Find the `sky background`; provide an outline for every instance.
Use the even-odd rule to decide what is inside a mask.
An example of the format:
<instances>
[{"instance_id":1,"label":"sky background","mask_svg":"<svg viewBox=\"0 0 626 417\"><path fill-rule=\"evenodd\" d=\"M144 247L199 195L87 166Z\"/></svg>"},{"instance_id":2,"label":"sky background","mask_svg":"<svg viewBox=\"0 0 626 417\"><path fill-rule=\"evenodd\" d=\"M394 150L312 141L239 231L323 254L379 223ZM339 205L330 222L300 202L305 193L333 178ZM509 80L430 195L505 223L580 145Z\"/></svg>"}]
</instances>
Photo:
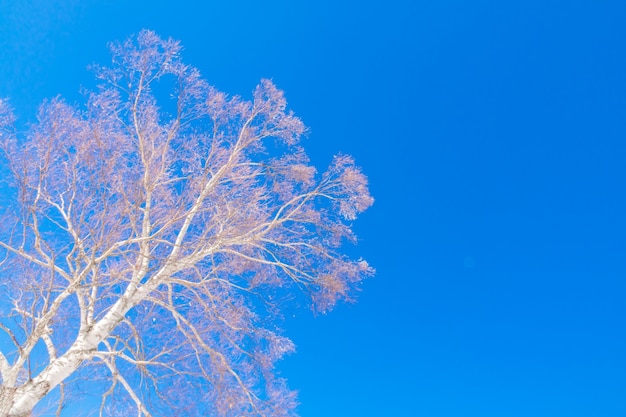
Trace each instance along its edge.
<instances>
[{"instance_id":1,"label":"sky background","mask_svg":"<svg viewBox=\"0 0 626 417\"><path fill-rule=\"evenodd\" d=\"M0 0L0 96L9 97L23 123L33 119L39 101L58 94L80 103L79 87L94 85L87 64L110 62L106 42L123 39L145 27L182 41L185 61L199 68L208 81L223 91L248 97L260 78L271 78L286 94L290 106L312 130L305 144L318 168L324 168L336 152L352 154L369 178L376 204L353 224L361 243L349 253L366 258L377 270L377 276L364 283L357 304L339 306L328 316L316 317L303 310L284 324L299 349L280 364L280 371L299 392L301 417L389 416L572 417L624 417L626 409L626 1L477 0L473 1L367 0L244 1Z\"/></svg>"}]
</instances>

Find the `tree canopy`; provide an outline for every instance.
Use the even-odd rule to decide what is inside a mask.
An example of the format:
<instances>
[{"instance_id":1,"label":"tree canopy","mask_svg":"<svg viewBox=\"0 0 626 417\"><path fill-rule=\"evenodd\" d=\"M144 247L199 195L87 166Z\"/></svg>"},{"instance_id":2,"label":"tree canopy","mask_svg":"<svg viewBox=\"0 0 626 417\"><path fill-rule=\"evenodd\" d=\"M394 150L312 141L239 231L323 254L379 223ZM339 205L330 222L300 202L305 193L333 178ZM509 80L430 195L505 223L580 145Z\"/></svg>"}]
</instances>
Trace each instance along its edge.
<instances>
[{"instance_id":1,"label":"tree canopy","mask_svg":"<svg viewBox=\"0 0 626 417\"><path fill-rule=\"evenodd\" d=\"M37 403L51 403L60 415L68 401L84 392L100 395L99 415L113 415L119 410L135 409L138 415L290 416L295 414L296 397L274 370L275 362L295 347L279 328L281 310L295 299L306 300L316 311L325 312L342 300L350 300L360 280L374 272L364 260L352 260L341 252L345 241L355 242L350 223L372 204L366 178L348 155L338 155L320 176L299 143L307 128L287 107L283 93L269 80L262 80L249 100L224 94L208 84L196 68L182 63L179 42L144 31L124 42L111 44L112 65L94 68L99 84L95 91L85 93L86 104L80 108L57 98L42 103L36 122L23 131L17 130L7 101L0 101L0 140L4 156L3 175L10 179L0 226L2 257L0 309L0 415L27 416Z\"/></svg>"}]
</instances>

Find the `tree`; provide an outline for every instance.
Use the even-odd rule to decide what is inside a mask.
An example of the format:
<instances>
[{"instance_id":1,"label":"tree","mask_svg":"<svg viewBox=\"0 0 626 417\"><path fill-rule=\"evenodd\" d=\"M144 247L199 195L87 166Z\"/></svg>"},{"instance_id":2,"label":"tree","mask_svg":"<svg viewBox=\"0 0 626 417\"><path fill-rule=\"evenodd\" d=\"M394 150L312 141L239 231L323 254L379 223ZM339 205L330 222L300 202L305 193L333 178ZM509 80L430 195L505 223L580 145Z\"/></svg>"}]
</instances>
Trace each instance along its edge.
<instances>
[{"instance_id":1,"label":"tree","mask_svg":"<svg viewBox=\"0 0 626 417\"><path fill-rule=\"evenodd\" d=\"M146 30L122 43L112 44L113 66L94 68L100 83L94 92L86 93L86 104L82 110L58 98L42 103L37 121L23 133L16 131L7 101L0 101L1 142L11 195L0 223L2 256L0 338L0 416L26 416L46 397L60 415L69 396L87 390L101 390L99 415L114 415L116 410L136 409L137 415L293 416L296 398L274 370L275 362L294 347L277 326L282 308L293 308L305 301L320 313L329 310L338 300L349 300L360 280L374 272L364 260L353 261L340 252L345 241L355 241L349 223L372 204L365 177L348 156L336 156L327 171L319 177L298 142L306 130L302 122L287 110L283 93L266 79L254 90L252 101L227 96L206 83L196 69L181 63L179 43Z\"/></svg>"}]
</instances>

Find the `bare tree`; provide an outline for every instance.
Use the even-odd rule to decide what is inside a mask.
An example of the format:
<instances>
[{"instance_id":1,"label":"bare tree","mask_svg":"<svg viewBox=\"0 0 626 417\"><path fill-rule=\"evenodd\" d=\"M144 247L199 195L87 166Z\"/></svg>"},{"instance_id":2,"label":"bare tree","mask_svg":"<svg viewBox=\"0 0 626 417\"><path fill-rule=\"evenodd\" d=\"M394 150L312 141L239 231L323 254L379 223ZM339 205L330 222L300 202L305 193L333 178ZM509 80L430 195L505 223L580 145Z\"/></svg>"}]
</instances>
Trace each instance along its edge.
<instances>
[{"instance_id":1,"label":"bare tree","mask_svg":"<svg viewBox=\"0 0 626 417\"><path fill-rule=\"evenodd\" d=\"M353 261L339 252L345 240L355 240L348 223L372 204L365 177L348 156L336 156L326 172L318 176L298 143L306 128L287 108L283 93L265 79L254 91L252 101L227 96L205 83L197 70L180 62L180 44L146 31L124 42L112 44L113 66L95 68L101 83L93 93L86 93L87 103L83 111L56 98L41 105L37 121L23 134L16 132L7 103L0 101L1 142L6 166L4 176L12 177L0 228L3 265L0 297L0 375L0 416L26 416L45 398L53 403L60 416L70 394L79 391L99 392L100 406L93 414L113 416L115 409L138 415L286 416L295 414L295 397L274 370L275 362L294 347L275 325L282 308L307 303L324 313L339 300L348 300L359 280L373 272L364 260Z\"/></svg>"}]
</instances>

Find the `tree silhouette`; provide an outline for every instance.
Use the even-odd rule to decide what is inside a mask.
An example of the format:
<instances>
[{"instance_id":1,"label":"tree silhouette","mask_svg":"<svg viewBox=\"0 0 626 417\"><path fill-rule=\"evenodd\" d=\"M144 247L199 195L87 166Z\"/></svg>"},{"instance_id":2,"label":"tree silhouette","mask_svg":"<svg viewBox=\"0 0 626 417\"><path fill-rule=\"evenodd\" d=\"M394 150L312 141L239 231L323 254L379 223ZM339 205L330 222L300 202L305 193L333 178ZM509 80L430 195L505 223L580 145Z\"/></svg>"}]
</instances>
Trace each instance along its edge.
<instances>
[{"instance_id":1,"label":"tree silhouette","mask_svg":"<svg viewBox=\"0 0 626 417\"><path fill-rule=\"evenodd\" d=\"M275 362L294 347L277 326L281 309L307 303L323 313L340 300L349 300L357 283L373 271L364 260L353 261L340 252L343 242L355 240L348 223L372 204L365 177L348 156L336 156L327 171L318 176L299 143L306 126L287 109L283 93L266 79L254 90L252 101L228 96L207 84L196 69L180 62L180 43L144 31L122 43L111 44L112 66L94 68L101 85L87 95L84 110L54 98L41 106L37 121L23 133L16 131L7 101L0 101L0 134L10 198L0 224L2 256L1 302L0 416L29 416L36 404L51 402L59 416L71 395L86 391L101 396L99 415L131 414L144 415L294 416L295 397L274 370Z\"/></svg>"}]
</instances>

